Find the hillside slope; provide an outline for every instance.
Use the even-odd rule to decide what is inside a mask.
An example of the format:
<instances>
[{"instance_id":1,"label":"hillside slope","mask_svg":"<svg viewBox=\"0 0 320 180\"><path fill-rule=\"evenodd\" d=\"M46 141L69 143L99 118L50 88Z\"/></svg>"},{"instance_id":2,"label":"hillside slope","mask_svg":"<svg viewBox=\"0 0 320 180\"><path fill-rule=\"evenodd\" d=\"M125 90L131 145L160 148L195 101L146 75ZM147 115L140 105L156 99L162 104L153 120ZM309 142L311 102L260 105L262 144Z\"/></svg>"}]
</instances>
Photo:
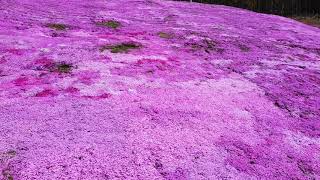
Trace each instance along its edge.
<instances>
[{"instance_id":1,"label":"hillside slope","mask_svg":"<svg viewBox=\"0 0 320 180\"><path fill-rule=\"evenodd\" d=\"M320 179L320 30L286 18L255 13L230 7L155 0L94 0L90 1L70 0L0 0L0 179L236 179Z\"/></svg>"}]
</instances>

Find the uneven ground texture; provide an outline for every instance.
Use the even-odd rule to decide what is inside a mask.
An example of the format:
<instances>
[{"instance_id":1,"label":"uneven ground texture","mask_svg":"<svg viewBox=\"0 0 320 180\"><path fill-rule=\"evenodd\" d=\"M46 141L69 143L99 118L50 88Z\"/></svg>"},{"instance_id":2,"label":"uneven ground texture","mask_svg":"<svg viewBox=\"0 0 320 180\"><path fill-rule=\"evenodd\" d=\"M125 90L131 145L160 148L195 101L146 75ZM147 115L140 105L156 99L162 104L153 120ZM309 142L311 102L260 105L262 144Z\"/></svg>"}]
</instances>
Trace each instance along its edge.
<instances>
[{"instance_id":1,"label":"uneven ground texture","mask_svg":"<svg viewBox=\"0 0 320 180\"><path fill-rule=\"evenodd\" d=\"M37 179L41 180L62 179L247 179L320 179L320 29L278 16L264 15L229 7L154 0L0 0L0 179Z\"/></svg>"}]
</instances>

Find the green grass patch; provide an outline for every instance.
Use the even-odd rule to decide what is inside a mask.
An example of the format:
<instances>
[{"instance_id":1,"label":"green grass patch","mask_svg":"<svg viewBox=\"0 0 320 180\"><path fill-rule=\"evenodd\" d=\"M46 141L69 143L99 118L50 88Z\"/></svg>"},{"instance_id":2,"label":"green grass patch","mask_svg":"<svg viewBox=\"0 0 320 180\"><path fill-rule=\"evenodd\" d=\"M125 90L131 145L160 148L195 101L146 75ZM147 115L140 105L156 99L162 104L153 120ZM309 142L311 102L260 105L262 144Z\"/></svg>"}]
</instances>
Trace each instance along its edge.
<instances>
[{"instance_id":1,"label":"green grass patch","mask_svg":"<svg viewBox=\"0 0 320 180\"><path fill-rule=\"evenodd\" d=\"M141 46L135 43L131 42L127 43L123 43L114 45L107 45L103 46L100 48L100 52L102 52L106 50L108 50L112 53L127 53L131 50L133 49L137 49L141 47Z\"/></svg>"},{"instance_id":2,"label":"green grass patch","mask_svg":"<svg viewBox=\"0 0 320 180\"><path fill-rule=\"evenodd\" d=\"M117 21L113 20L110 20L106 21L98 22L97 25L107 27L112 29L116 29L120 27L121 25L121 23Z\"/></svg>"},{"instance_id":3,"label":"green grass patch","mask_svg":"<svg viewBox=\"0 0 320 180\"><path fill-rule=\"evenodd\" d=\"M51 72L57 72L63 74L71 73L71 72L74 67L72 64L64 63L66 62L57 62L59 63L54 63L54 64L49 66L48 69Z\"/></svg>"},{"instance_id":4,"label":"green grass patch","mask_svg":"<svg viewBox=\"0 0 320 180\"><path fill-rule=\"evenodd\" d=\"M250 48L245 45L241 44L237 45L239 46L239 49L243 52L249 52L250 50Z\"/></svg>"},{"instance_id":5,"label":"green grass patch","mask_svg":"<svg viewBox=\"0 0 320 180\"><path fill-rule=\"evenodd\" d=\"M11 157L11 158L16 156L16 154L17 154L15 150L10 150L5 153L5 154L10 157Z\"/></svg>"},{"instance_id":6,"label":"green grass patch","mask_svg":"<svg viewBox=\"0 0 320 180\"><path fill-rule=\"evenodd\" d=\"M70 73L72 70L73 66L71 64L63 63L59 63L61 64L57 64L56 67L57 72L62 73Z\"/></svg>"},{"instance_id":7,"label":"green grass patch","mask_svg":"<svg viewBox=\"0 0 320 180\"><path fill-rule=\"evenodd\" d=\"M158 35L160 38L169 39L173 38L173 35L165 32L159 32Z\"/></svg>"},{"instance_id":8,"label":"green grass patch","mask_svg":"<svg viewBox=\"0 0 320 180\"><path fill-rule=\"evenodd\" d=\"M49 23L45 25L47 26L46 27L59 31L65 31L68 27L68 26L64 24L54 23Z\"/></svg>"},{"instance_id":9,"label":"green grass patch","mask_svg":"<svg viewBox=\"0 0 320 180\"><path fill-rule=\"evenodd\" d=\"M8 169L6 169L2 171L2 175L5 179L6 180L14 180L14 179L11 173Z\"/></svg>"}]
</instances>

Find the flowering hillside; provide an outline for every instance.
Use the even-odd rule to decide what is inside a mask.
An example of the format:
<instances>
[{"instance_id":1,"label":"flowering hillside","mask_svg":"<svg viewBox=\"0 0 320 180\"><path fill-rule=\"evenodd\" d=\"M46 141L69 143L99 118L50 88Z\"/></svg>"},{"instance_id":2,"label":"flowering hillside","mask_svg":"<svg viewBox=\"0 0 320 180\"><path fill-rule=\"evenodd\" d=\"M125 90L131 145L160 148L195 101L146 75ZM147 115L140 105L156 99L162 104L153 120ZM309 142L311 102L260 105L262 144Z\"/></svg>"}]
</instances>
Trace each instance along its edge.
<instances>
[{"instance_id":1,"label":"flowering hillside","mask_svg":"<svg viewBox=\"0 0 320 180\"><path fill-rule=\"evenodd\" d=\"M278 16L266 15L230 7L158 0L45 0L0 0L0 179L37 179L41 180L60 179L250 179L320 179L320 29Z\"/></svg>"}]
</instances>

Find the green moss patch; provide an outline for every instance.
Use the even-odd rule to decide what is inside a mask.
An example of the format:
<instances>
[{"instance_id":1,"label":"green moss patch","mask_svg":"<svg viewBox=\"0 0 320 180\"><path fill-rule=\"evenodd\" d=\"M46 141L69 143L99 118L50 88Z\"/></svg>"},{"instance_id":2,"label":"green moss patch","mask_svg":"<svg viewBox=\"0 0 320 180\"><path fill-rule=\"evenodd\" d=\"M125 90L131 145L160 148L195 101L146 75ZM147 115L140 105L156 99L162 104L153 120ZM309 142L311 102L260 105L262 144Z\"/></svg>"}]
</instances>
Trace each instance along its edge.
<instances>
[{"instance_id":1,"label":"green moss patch","mask_svg":"<svg viewBox=\"0 0 320 180\"><path fill-rule=\"evenodd\" d=\"M14 180L14 179L11 173L8 169L6 169L2 171L2 175L5 179L6 180Z\"/></svg>"},{"instance_id":2,"label":"green moss patch","mask_svg":"<svg viewBox=\"0 0 320 180\"><path fill-rule=\"evenodd\" d=\"M245 45L241 44L240 43L239 48L242 52L249 52L250 50L250 48Z\"/></svg>"},{"instance_id":3,"label":"green moss patch","mask_svg":"<svg viewBox=\"0 0 320 180\"><path fill-rule=\"evenodd\" d=\"M160 38L169 39L173 38L173 35L169 33L163 32L159 32L158 35Z\"/></svg>"},{"instance_id":4,"label":"green moss patch","mask_svg":"<svg viewBox=\"0 0 320 180\"><path fill-rule=\"evenodd\" d=\"M10 157L12 158L16 156L16 154L17 154L15 150L10 150L5 153L5 154Z\"/></svg>"},{"instance_id":5,"label":"green moss patch","mask_svg":"<svg viewBox=\"0 0 320 180\"><path fill-rule=\"evenodd\" d=\"M113 20L110 20L106 21L98 22L97 25L107 27L112 29L116 29L120 27L121 25L121 23L117 21Z\"/></svg>"},{"instance_id":6,"label":"green moss patch","mask_svg":"<svg viewBox=\"0 0 320 180\"><path fill-rule=\"evenodd\" d=\"M71 72L74 67L72 64L70 64L63 62L58 62L60 63L55 63L49 67L49 71L54 72L62 73L66 74L67 73L71 73Z\"/></svg>"},{"instance_id":7,"label":"green moss patch","mask_svg":"<svg viewBox=\"0 0 320 180\"><path fill-rule=\"evenodd\" d=\"M202 50L206 52L206 53L210 53L216 51L214 52L223 53L224 51L224 49L220 47L218 47L216 42L212 40L208 39L204 39L204 40L197 42L189 42L185 43L185 46L189 47L193 52L200 51Z\"/></svg>"},{"instance_id":8,"label":"green moss patch","mask_svg":"<svg viewBox=\"0 0 320 180\"><path fill-rule=\"evenodd\" d=\"M59 73L70 73L73 67L71 64L62 63L57 65L56 64L56 68Z\"/></svg>"},{"instance_id":9,"label":"green moss patch","mask_svg":"<svg viewBox=\"0 0 320 180\"><path fill-rule=\"evenodd\" d=\"M68 27L68 26L64 24L50 23L45 25L47 26L46 27L59 31L65 31Z\"/></svg>"},{"instance_id":10,"label":"green moss patch","mask_svg":"<svg viewBox=\"0 0 320 180\"><path fill-rule=\"evenodd\" d=\"M141 47L141 46L135 43L131 42L127 43L123 43L114 45L106 45L101 47L100 50L102 52L106 50L108 50L112 53L127 53L131 50L133 49L137 49Z\"/></svg>"},{"instance_id":11,"label":"green moss patch","mask_svg":"<svg viewBox=\"0 0 320 180\"><path fill-rule=\"evenodd\" d=\"M217 49L216 48L216 42L215 42L212 40L206 39L202 42L204 42L204 47L206 52L209 51Z\"/></svg>"}]
</instances>

